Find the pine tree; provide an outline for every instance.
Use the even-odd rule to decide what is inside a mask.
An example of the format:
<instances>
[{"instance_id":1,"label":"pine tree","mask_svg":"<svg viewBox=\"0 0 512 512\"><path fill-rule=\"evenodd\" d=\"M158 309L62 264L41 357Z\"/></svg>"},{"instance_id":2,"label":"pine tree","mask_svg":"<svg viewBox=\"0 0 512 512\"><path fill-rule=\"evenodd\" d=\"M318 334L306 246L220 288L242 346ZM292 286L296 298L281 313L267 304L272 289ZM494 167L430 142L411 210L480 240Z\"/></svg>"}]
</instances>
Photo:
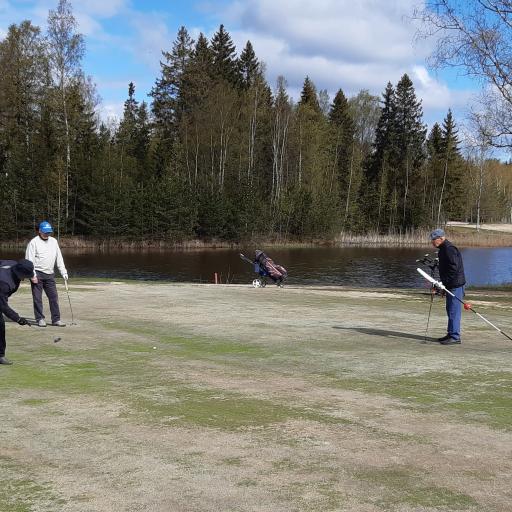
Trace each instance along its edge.
<instances>
[{"instance_id":1,"label":"pine tree","mask_svg":"<svg viewBox=\"0 0 512 512\"><path fill-rule=\"evenodd\" d=\"M182 86L182 78L193 52L193 46L194 42L189 35L187 30L183 25L179 30L176 39L173 44L171 52L161 52L165 60L160 62L161 70L161 76L156 81L155 85L151 90L150 95L153 99L152 108L153 117L162 137L169 142L173 140L176 135L176 128L179 121L182 110L179 100L180 91Z\"/></svg>"},{"instance_id":2,"label":"pine tree","mask_svg":"<svg viewBox=\"0 0 512 512\"><path fill-rule=\"evenodd\" d=\"M420 223L423 213L420 208L416 208L416 203L418 199L417 189L420 182L420 171L425 157L423 149L426 133L426 128L422 121L422 113L421 100L417 100L413 84L408 75L404 74L398 83L395 92L394 133L392 161L394 171L391 177L394 195L399 198L396 205L397 209L391 212L391 227L397 226L401 229L416 226Z\"/></svg>"},{"instance_id":3,"label":"pine tree","mask_svg":"<svg viewBox=\"0 0 512 512\"><path fill-rule=\"evenodd\" d=\"M442 131L442 139L443 157L445 168L446 182L445 199L440 197L440 204L444 204L444 209L447 220L463 220L465 212L465 200L466 192L463 181L464 165L459 150L458 131L455 124L451 110L449 110L443 122Z\"/></svg>"},{"instance_id":4,"label":"pine tree","mask_svg":"<svg viewBox=\"0 0 512 512\"><path fill-rule=\"evenodd\" d=\"M442 131L440 125L436 122L433 126L428 136L426 146L428 159L425 176L424 195L425 206L428 212L428 216L430 221L430 225L437 225L437 215L439 200L439 196L442 190L444 195L444 190L445 178L444 174L443 149Z\"/></svg>"},{"instance_id":5,"label":"pine tree","mask_svg":"<svg viewBox=\"0 0 512 512\"><path fill-rule=\"evenodd\" d=\"M299 106L307 106L313 111L317 113L321 113L321 109L319 103L316 88L312 81L311 81L307 75L304 81L300 99Z\"/></svg>"},{"instance_id":6,"label":"pine tree","mask_svg":"<svg viewBox=\"0 0 512 512\"><path fill-rule=\"evenodd\" d=\"M222 24L212 38L211 43L211 50L213 58L213 69L214 77L218 80L224 80L234 86L236 86L241 82L241 78L236 57L236 49L231 37Z\"/></svg>"},{"instance_id":7,"label":"pine tree","mask_svg":"<svg viewBox=\"0 0 512 512\"><path fill-rule=\"evenodd\" d=\"M242 88L247 89L252 85L254 85L259 76L261 78L261 73L260 66L252 45L250 41L247 41L246 45L239 58L238 63L239 72L241 77L241 82Z\"/></svg>"},{"instance_id":8,"label":"pine tree","mask_svg":"<svg viewBox=\"0 0 512 512\"><path fill-rule=\"evenodd\" d=\"M373 151L367 167L367 178L370 183L374 183L380 179L385 162L391 149L391 144L395 127L395 92L392 84L389 81L383 94L382 107L378 123L376 128L375 139L373 145Z\"/></svg>"},{"instance_id":9,"label":"pine tree","mask_svg":"<svg viewBox=\"0 0 512 512\"><path fill-rule=\"evenodd\" d=\"M354 189L354 124L350 112L348 102L342 90L338 89L329 112L329 121L333 131L333 145L334 150L333 167L333 171L331 181L331 191L333 183L336 183L340 202L340 208L344 213L343 217L344 221L342 225L346 226L349 214L350 206L354 204L354 198L358 191Z\"/></svg>"},{"instance_id":10,"label":"pine tree","mask_svg":"<svg viewBox=\"0 0 512 512\"><path fill-rule=\"evenodd\" d=\"M361 190L362 194L361 201L365 206L366 224L369 228L379 231L387 225L384 214L390 201L388 179L391 156L393 152L393 144L395 125L395 91L393 86L389 81L381 99L382 106L381 112L377 126L373 146L373 150L365 166L365 185Z\"/></svg>"},{"instance_id":11,"label":"pine tree","mask_svg":"<svg viewBox=\"0 0 512 512\"><path fill-rule=\"evenodd\" d=\"M2 200L0 212L0 233L4 236L22 235L27 232L32 233L34 215L42 211L49 203L41 192L45 178L45 171L57 147L53 134L48 145L42 144L43 120L43 106L47 98L46 87L50 82L48 59L40 30L27 20L18 25L11 25L5 38L0 43L0 133L0 195ZM55 127L56 119L54 114L47 119Z\"/></svg>"},{"instance_id":12,"label":"pine tree","mask_svg":"<svg viewBox=\"0 0 512 512\"><path fill-rule=\"evenodd\" d=\"M195 109L199 108L212 84L214 80L213 75L213 55L207 39L202 33L200 33L189 60L188 61L181 78L180 101L182 103L184 112L190 113Z\"/></svg>"}]
</instances>

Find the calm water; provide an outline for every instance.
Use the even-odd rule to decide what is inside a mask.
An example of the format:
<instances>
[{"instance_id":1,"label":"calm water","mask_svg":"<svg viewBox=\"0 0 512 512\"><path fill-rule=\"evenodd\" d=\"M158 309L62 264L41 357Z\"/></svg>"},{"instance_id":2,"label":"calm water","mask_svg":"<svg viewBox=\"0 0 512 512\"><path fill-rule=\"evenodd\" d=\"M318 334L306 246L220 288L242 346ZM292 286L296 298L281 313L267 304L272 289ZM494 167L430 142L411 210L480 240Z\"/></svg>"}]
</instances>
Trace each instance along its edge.
<instances>
[{"instance_id":1,"label":"calm water","mask_svg":"<svg viewBox=\"0 0 512 512\"><path fill-rule=\"evenodd\" d=\"M416 271L416 259L432 250L427 244L425 250L405 248L327 248L271 249L267 252L276 262L288 269L290 284L342 285L368 287L410 287L423 286L423 280ZM231 249L217 249L198 251L155 251L91 252L64 250L64 257L71 279L75 276L140 279L145 280L166 280L188 282L212 282L214 271L221 276L222 282L249 283L255 276L250 265L239 258L239 251ZM512 247L500 248L470 248L462 249L468 284L477 285L512 283ZM1 251L0 259L17 259L23 257L23 251ZM247 248L241 251L252 259L255 248Z\"/></svg>"}]
</instances>

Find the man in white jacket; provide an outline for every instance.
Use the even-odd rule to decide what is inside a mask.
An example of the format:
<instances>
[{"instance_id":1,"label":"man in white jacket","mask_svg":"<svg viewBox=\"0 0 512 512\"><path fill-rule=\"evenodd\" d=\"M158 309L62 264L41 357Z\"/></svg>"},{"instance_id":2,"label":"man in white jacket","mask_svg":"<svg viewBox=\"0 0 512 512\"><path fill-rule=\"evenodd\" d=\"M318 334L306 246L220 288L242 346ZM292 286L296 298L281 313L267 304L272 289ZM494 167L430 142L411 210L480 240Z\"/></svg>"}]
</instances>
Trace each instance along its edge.
<instances>
[{"instance_id":1,"label":"man in white jacket","mask_svg":"<svg viewBox=\"0 0 512 512\"><path fill-rule=\"evenodd\" d=\"M54 270L56 264L62 277L67 281L68 275L58 243L56 239L49 235L54 231L49 222L44 221L39 224L38 235L31 240L27 246L25 258L34 263L34 275L31 279L32 294L33 298L34 314L39 326L45 328L47 324L43 312L42 292L44 290L48 298L50 307L52 325L62 327L66 325L60 318L60 312Z\"/></svg>"}]
</instances>

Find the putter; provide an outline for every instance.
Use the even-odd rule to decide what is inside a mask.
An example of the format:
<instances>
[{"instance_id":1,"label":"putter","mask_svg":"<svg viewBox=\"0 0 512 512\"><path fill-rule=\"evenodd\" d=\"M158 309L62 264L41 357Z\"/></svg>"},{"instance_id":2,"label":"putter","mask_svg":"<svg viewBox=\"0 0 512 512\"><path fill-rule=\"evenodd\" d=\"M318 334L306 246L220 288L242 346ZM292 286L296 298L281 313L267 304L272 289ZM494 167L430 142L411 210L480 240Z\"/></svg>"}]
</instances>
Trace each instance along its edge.
<instances>
[{"instance_id":1,"label":"putter","mask_svg":"<svg viewBox=\"0 0 512 512\"><path fill-rule=\"evenodd\" d=\"M64 279L64 282L68 300L71 313L71 318L72 320L70 325L76 325L75 321L74 323L74 318L73 311L70 298L69 290L68 286L67 279Z\"/></svg>"},{"instance_id":2,"label":"putter","mask_svg":"<svg viewBox=\"0 0 512 512\"><path fill-rule=\"evenodd\" d=\"M471 304L460 299L443 285L442 283L436 280L421 269L417 267L417 270L422 276L439 289L443 290L451 296L458 300L464 307L465 310L470 310L483 320L485 322L503 335L507 338L512 341L512 337L503 331L479 313L472 308Z\"/></svg>"}]
</instances>

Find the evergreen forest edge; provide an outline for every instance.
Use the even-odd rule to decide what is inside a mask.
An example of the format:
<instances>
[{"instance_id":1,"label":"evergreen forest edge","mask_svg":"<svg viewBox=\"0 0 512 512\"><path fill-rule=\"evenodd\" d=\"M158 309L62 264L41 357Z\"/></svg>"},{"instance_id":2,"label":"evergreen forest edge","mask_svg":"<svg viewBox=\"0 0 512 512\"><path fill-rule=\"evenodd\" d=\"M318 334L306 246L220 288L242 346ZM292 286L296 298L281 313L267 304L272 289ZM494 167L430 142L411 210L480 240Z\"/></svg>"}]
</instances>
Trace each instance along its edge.
<instances>
[{"instance_id":1,"label":"evergreen forest edge","mask_svg":"<svg viewBox=\"0 0 512 512\"><path fill-rule=\"evenodd\" d=\"M195 42L182 26L170 50L162 52L161 71L149 93L150 103L137 101L133 82L129 84L122 118L118 124L102 123L97 112L98 98L92 78L85 76L80 63L85 51L84 39L77 31L70 3L60 0L57 9L49 13L46 34L28 20L10 27L7 35L0 43L0 227L3 241L29 237L43 218L53 222L57 235L111 240L118 239L160 241L215 240L234 242L262 238L281 241L334 240L342 233L403 233L445 224L449 220L499 222L510 219L512 192L509 164L461 153L456 122L450 112L427 132L421 105L409 76L404 74L396 84L387 83L381 99L364 90L348 99L340 87L331 102L327 90L318 90L307 76L297 103L289 97L284 76L272 88L265 79L264 64L258 59L249 40L239 55L223 24L209 41L202 33Z\"/></svg>"}]
</instances>

